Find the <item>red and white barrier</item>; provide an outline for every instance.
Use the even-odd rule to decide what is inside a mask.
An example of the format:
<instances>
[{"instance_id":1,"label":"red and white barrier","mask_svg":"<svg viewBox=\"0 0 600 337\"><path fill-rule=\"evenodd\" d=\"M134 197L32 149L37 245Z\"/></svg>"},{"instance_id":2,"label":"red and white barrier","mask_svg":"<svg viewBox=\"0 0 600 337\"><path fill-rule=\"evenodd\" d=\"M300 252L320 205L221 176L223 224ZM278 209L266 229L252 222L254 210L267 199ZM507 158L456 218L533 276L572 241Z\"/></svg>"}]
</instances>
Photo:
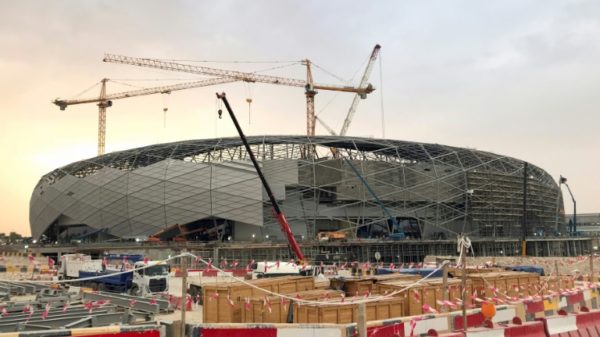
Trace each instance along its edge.
<instances>
[{"instance_id":1,"label":"red and white barrier","mask_svg":"<svg viewBox=\"0 0 600 337\"><path fill-rule=\"evenodd\" d=\"M554 316L546 318L540 318L540 320L544 321L546 329L546 335L549 337L578 337L576 336L570 336L570 333L578 331L577 324L576 315L566 315L564 316Z\"/></svg>"},{"instance_id":2,"label":"red and white barrier","mask_svg":"<svg viewBox=\"0 0 600 337\"><path fill-rule=\"evenodd\" d=\"M255 324L228 323L226 324L201 324L193 326L189 330L189 337L290 337L312 337L316 336L323 337L354 337L347 332L352 331L352 325L324 324Z\"/></svg>"}]
</instances>

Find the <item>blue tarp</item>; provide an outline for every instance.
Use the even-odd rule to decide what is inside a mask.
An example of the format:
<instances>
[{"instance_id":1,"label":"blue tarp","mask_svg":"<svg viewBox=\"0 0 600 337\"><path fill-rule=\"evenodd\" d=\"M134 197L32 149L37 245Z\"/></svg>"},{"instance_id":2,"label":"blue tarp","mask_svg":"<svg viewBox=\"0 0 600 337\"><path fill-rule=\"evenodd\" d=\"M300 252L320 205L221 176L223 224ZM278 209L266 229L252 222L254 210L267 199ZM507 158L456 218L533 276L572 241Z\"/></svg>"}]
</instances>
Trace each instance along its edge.
<instances>
[{"instance_id":1,"label":"blue tarp","mask_svg":"<svg viewBox=\"0 0 600 337\"><path fill-rule=\"evenodd\" d=\"M395 273L406 274L419 275L425 277L431 273L436 269L428 268L423 268L415 269L417 268L403 269L397 269L381 268L377 268L377 274L388 274ZM431 277L442 277L444 272L440 269L431 275Z\"/></svg>"},{"instance_id":2,"label":"blue tarp","mask_svg":"<svg viewBox=\"0 0 600 337\"><path fill-rule=\"evenodd\" d=\"M531 266L523 265L521 266L514 266L510 267L511 272L512 271L526 272L537 273L541 275L539 276L545 276L543 267L539 266Z\"/></svg>"}]
</instances>

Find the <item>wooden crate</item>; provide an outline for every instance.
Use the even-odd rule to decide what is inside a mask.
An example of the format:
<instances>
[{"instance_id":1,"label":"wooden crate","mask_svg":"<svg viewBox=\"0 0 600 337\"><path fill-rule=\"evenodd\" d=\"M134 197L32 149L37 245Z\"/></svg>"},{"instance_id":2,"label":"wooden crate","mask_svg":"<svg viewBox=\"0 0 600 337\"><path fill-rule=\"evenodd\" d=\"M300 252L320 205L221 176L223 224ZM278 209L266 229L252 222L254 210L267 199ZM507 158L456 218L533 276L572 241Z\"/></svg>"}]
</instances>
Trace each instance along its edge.
<instances>
[{"instance_id":1,"label":"wooden crate","mask_svg":"<svg viewBox=\"0 0 600 337\"><path fill-rule=\"evenodd\" d=\"M276 296L267 296L271 310L265 304L265 297L251 299L249 305L247 306L243 304L244 307L241 311L242 323L287 323L291 305L290 301L286 300L282 302L280 297ZM342 291L332 290L308 290L290 294L294 297L298 297L305 300L323 300L327 298L336 299L341 297Z\"/></svg>"},{"instance_id":2,"label":"wooden crate","mask_svg":"<svg viewBox=\"0 0 600 337\"><path fill-rule=\"evenodd\" d=\"M421 278L419 275L394 273L390 274L376 275L361 277L344 278L342 289L345 291L347 296L362 296L368 293L377 293L377 287L374 285L379 282L394 281L411 281L413 282ZM331 284L335 287L337 286Z\"/></svg>"},{"instance_id":3,"label":"wooden crate","mask_svg":"<svg viewBox=\"0 0 600 337\"><path fill-rule=\"evenodd\" d=\"M344 284L343 289L348 297L352 296L363 295L366 293L372 293L373 291L374 279L369 277L370 278L348 278L344 280Z\"/></svg>"},{"instance_id":4,"label":"wooden crate","mask_svg":"<svg viewBox=\"0 0 600 337\"><path fill-rule=\"evenodd\" d=\"M294 323L330 323L339 324L352 323L358 321L358 304L340 303L340 305L334 306L322 306L304 305L294 306L293 317ZM402 298L394 297L395 298L382 299L374 302L366 303L366 309L367 321L376 320L383 320L402 316L404 301Z\"/></svg>"},{"instance_id":5,"label":"wooden crate","mask_svg":"<svg viewBox=\"0 0 600 337\"><path fill-rule=\"evenodd\" d=\"M545 276L540 278L541 284L547 284L545 290L545 294L547 294L551 291L558 292L562 289L569 289L574 288L574 281L572 277L566 276L560 276L560 283L558 278L555 276Z\"/></svg>"},{"instance_id":6,"label":"wooden crate","mask_svg":"<svg viewBox=\"0 0 600 337\"><path fill-rule=\"evenodd\" d=\"M496 288L497 294L506 294L510 296L531 295L536 294L535 285L540 285L540 277L538 273L533 273L509 271L493 273L468 274L467 278L472 281L473 287L476 290L479 297L495 297L497 296L492 288Z\"/></svg>"},{"instance_id":7,"label":"wooden crate","mask_svg":"<svg viewBox=\"0 0 600 337\"><path fill-rule=\"evenodd\" d=\"M237 283L210 285L204 285L203 290L204 301L203 308L203 322L208 323L237 323L242 322L241 312L246 298L261 298L268 294L263 289L277 293L282 293L304 291L314 289L313 277L301 277L291 276L287 277L268 278L246 281L262 289L253 288L243 283Z\"/></svg>"},{"instance_id":8,"label":"wooden crate","mask_svg":"<svg viewBox=\"0 0 600 337\"><path fill-rule=\"evenodd\" d=\"M443 300L443 280L440 278L433 278L398 294L396 296L403 298L405 302L403 316L413 316L423 314L423 305L426 304L440 312L444 308L437 302ZM379 294L385 294L400 290L414 283L407 281L389 281L383 282L377 284ZM461 281L458 279L448 279L448 299L453 302L461 298ZM471 295L472 291L471 282L467 279L467 294ZM467 295L467 304L471 304L471 298Z\"/></svg>"}]
</instances>

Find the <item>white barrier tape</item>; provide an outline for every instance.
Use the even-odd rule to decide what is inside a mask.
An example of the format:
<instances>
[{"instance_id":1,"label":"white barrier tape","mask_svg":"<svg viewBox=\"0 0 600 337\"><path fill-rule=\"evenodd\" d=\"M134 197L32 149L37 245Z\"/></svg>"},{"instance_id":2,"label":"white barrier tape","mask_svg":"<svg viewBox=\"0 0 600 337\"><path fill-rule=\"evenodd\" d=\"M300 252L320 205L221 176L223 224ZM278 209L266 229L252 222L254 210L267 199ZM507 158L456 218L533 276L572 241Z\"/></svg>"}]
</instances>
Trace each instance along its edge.
<instances>
[{"instance_id":1,"label":"white barrier tape","mask_svg":"<svg viewBox=\"0 0 600 337\"><path fill-rule=\"evenodd\" d=\"M576 323L576 316L567 316L563 317L550 318L546 319L548 331L549 335L553 335L573 331L577 331L578 329Z\"/></svg>"}]
</instances>

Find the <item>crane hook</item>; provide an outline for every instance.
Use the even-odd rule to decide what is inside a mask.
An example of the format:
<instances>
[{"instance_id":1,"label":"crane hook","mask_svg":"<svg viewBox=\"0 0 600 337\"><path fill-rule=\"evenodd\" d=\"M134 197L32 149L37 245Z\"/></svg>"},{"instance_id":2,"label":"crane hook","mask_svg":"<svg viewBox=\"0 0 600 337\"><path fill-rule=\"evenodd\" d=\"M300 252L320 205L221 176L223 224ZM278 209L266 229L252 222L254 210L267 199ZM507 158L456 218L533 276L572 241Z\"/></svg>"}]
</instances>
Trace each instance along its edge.
<instances>
[{"instance_id":1,"label":"crane hook","mask_svg":"<svg viewBox=\"0 0 600 337\"><path fill-rule=\"evenodd\" d=\"M222 109L218 109L218 118L221 119L222 119L222 113L223 113Z\"/></svg>"}]
</instances>

